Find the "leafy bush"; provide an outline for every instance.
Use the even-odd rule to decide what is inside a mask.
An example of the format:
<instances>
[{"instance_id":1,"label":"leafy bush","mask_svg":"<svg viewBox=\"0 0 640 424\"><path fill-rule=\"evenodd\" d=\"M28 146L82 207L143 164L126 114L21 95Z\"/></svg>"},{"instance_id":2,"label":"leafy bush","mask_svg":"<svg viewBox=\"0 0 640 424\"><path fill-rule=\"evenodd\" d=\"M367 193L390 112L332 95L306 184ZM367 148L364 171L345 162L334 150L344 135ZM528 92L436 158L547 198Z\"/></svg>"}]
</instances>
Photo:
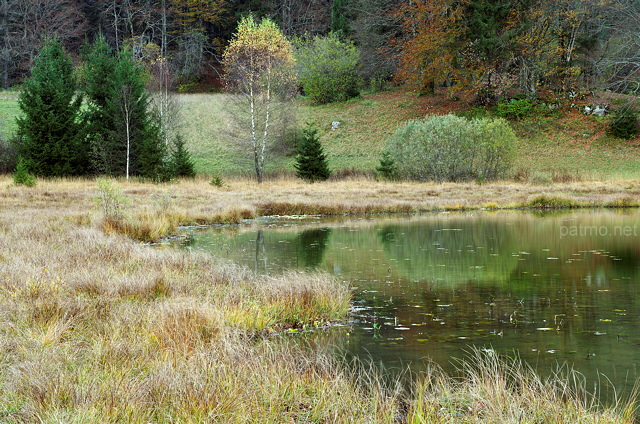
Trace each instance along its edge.
<instances>
[{"instance_id":1,"label":"leafy bush","mask_svg":"<svg viewBox=\"0 0 640 424\"><path fill-rule=\"evenodd\" d=\"M505 118L510 119L520 120L530 115L535 109L535 105L529 99L525 98L519 99L513 98L508 100L502 100L498 103L497 107L497 111L498 115Z\"/></svg>"},{"instance_id":2,"label":"leafy bush","mask_svg":"<svg viewBox=\"0 0 640 424\"><path fill-rule=\"evenodd\" d=\"M608 134L615 137L629 140L634 138L639 134L638 121L638 116L636 111L629 108L625 108L616 113L611 120L607 129Z\"/></svg>"},{"instance_id":3,"label":"leafy bush","mask_svg":"<svg viewBox=\"0 0 640 424\"><path fill-rule=\"evenodd\" d=\"M327 161L321 144L317 134L318 130L309 123L307 128L303 129L303 135L302 139L297 147L298 154L296 157L296 162L294 166L296 170L296 175L300 178L309 182L322 181L327 180L331 173L328 167Z\"/></svg>"},{"instance_id":4,"label":"leafy bush","mask_svg":"<svg viewBox=\"0 0 640 424\"><path fill-rule=\"evenodd\" d=\"M515 147L517 140L516 136L513 130L505 120L499 119L482 119L471 121L476 124L479 137L478 144L473 148L476 152L474 167L474 173L477 179L491 180L503 177L508 173L515 159Z\"/></svg>"},{"instance_id":5,"label":"leafy bush","mask_svg":"<svg viewBox=\"0 0 640 424\"><path fill-rule=\"evenodd\" d=\"M14 184L17 186L22 185L29 187L34 187L36 184L36 178L29 172L24 160L21 157L18 161L16 168L12 176Z\"/></svg>"},{"instance_id":6,"label":"leafy bush","mask_svg":"<svg viewBox=\"0 0 640 424\"><path fill-rule=\"evenodd\" d=\"M452 115L444 116L427 116L423 120L411 121L397 130L387 143L387 148L395 164L399 177L412 180L424 181L429 180L442 181L491 180L505 176L512 165L515 155L516 135L504 119L476 119L470 120Z\"/></svg>"},{"instance_id":7,"label":"leafy bush","mask_svg":"<svg viewBox=\"0 0 640 424\"><path fill-rule=\"evenodd\" d=\"M326 37L316 37L311 40L298 43L295 54L298 66L299 80L306 96L315 104L321 104L340 101L344 101L359 95L362 82L357 71L360 55L353 43L341 40L338 36L332 34Z\"/></svg>"},{"instance_id":8,"label":"leafy bush","mask_svg":"<svg viewBox=\"0 0 640 424\"><path fill-rule=\"evenodd\" d=\"M103 212L105 219L117 221L123 219L125 215L125 211L130 203L130 199L124 194L123 190L110 180L104 179L97 179L97 192L94 201L96 204Z\"/></svg>"}]
</instances>

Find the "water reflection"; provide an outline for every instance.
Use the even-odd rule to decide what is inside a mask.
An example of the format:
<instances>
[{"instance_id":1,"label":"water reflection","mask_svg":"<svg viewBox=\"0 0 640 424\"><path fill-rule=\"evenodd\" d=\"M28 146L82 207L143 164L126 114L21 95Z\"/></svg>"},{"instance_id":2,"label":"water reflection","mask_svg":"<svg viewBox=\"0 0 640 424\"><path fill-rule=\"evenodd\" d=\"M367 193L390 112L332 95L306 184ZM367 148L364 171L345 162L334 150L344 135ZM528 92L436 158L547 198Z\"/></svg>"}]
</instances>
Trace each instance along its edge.
<instances>
[{"instance_id":1,"label":"water reflection","mask_svg":"<svg viewBox=\"0 0 640 424\"><path fill-rule=\"evenodd\" d=\"M506 354L517 354L543 372L558 362L569 362L595 382L600 371L621 387L636 378L636 364L640 363L640 301L638 297L640 239L633 230L640 216L636 211L580 211L567 214L540 215L514 212L445 214L374 220L368 219L301 222L293 226L291 222L268 221L252 226L230 229L214 229L194 234L188 248L202 250L246 264L262 273L273 273L292 268L318 268L330 272L354 286L356 308L352 315L353 330L344 342L353 355L369 355L389 367L420 366L423 358L430 358L447 367L453 357L461 357L470 346L479 346Z\"/></svg>"},{"instance_id":2,"label":"water reflection","mask_svg":"<svg viewBox=\"0 0 640 424\"><path fill-rule=\"evenodd\" d=\"M314 228L312 229L307 229L300 232L297 237L297 253L300 267L315 268L319 267L322 261L329 237L331 233L331 228Z\"/></svg>"}]
</instances>

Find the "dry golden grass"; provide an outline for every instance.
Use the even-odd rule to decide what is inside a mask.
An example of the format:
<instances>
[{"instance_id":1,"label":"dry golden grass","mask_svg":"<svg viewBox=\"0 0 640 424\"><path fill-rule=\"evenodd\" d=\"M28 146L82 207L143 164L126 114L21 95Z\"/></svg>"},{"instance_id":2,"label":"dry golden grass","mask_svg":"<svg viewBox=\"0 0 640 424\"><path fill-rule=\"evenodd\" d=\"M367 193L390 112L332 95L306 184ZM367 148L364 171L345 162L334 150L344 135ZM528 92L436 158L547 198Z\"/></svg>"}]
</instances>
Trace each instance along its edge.
<instances>
[{"instance_id":1,"label":"dry golden grass","mask_svg":"<svg viewBox=\"0 0 640 424\"><path fill-rule=\"evenodd\" d=\"M349 369L320 349L311 350L271 333L290 327L316 326L345 317L351 300L348 288L325 275L292 273L274 277L259 277L233 264L218 262L205 255L166 249L154 249L119 234L122 230L137 238L152 239L172 231L178 223L204 223L234 221L267 213L337 213L443 209L451 204L477 208L495 198L501 205L527 201L542 193L570 197L576 201L602 203L637 199L638 182L555 186L550 189L521 185L389 184L362 179L310 185L293 180L270 181L259 186L248 180L229 180L223 188L212 187L203 179L158 186L140 182L118 183L130 202L120 223L126 230L112 228L95 205L96 180L39 181L35 188L11 187L9 177L0 178L0 423L187 423L320 422L353 423L432 422L426 407L434 395L443 405L451 397L476 400L478 381L469 378L468 384L453 385L444 397L422 385L412 394L402 393L395 385L385 386L374 371ZM558 402L554 419L581 417L582 422L631 422L617 408L597 412L591 403L576 403L562 396L540 400ZM482 421L477 413L459 407L451 417L469 422L515 422L513 412ZM519 391L502 395L494 383L497 402L503 396L521 397Z\"/></svg>"},{"instance_id":2,"label":"dry golden grass","mask_svg":"<svg viewBox=\"0 0 640 424\"><path fill-rule=\"evenodd\" d=\"M211 186L206 179L184 180L158 186L142 182L117 182L128 201L124 220L105 219L95 201L97 186L95 181L70 179L39 182L35 188L13 187L9 178L0 176L0 187L8 187L0 191L0 199L5 208L24 207L26 201L30 210L46 208L48 215L56 214L79 224L95 223L108 234L122 234L140 241L155 241L162 237L173 234L179 225L200 225L223 223L238 223L245 219L268 215L321 215L374 214L400 212L408 213L476 209L594 207L637 207L640 203L640 180L598 181L578 181L540 185L507 181L484 184L466 183L435 183L383 182L361 177L311 184L292 177L275 178L258 185L252 179L235 178L227 179L222 187Z\"/></svg>"}]
</instances>

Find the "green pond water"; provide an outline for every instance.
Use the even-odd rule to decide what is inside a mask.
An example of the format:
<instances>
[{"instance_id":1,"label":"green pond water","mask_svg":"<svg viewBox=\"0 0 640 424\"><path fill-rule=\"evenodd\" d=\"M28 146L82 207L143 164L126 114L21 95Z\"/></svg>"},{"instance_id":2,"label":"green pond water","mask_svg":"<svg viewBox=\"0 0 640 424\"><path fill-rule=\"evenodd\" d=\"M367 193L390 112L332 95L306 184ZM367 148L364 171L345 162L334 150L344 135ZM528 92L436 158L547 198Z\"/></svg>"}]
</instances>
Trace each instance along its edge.
<instances>
[{"instance_id":1,"label":"green pond water","mask_svg":"<svg viewBox=\"0 0 640 424\"><path fill-rule=\"evenodd\" d=\"M605 385L608 378L619 390L631 387L639 375L637 367L640 363L640 216L638 211L595 210L543 215L527 212L491 212L445 213L383 218L301 219L265 219L242 226L185 230L189 237L182 244L186 249L199 250L243 264L263 274L276 274L289 269L320 269L350 283L354 293L354 308L346 330L338 331L339 344L350 354L369 358L389 369L420 368L429 359L450 370L454 358L462 358L474 347L508 355L517 355L544 374L564 363L583 373L589 384Z\"/></svg>"}]
</instances>

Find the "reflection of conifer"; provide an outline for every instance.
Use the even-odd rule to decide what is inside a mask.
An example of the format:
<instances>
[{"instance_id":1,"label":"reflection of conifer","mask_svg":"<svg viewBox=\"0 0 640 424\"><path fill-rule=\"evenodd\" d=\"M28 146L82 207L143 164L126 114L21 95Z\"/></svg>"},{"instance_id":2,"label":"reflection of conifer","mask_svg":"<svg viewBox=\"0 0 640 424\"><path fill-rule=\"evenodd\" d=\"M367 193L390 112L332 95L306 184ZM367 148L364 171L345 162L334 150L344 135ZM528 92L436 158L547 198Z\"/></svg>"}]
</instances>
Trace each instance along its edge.
<instances>
[{"instance_id":1,"label":"reflection of conifer","mask_svg":"<svg viewBox=\"0 0 640 424\"><path fill-rule=\"evenodd\" d=\"M321 264L326 248L328 239L331 232L331 228L322 228L320 229L313 229L302 231L298 236L299 259L302 266L310 268L316 268Z\"/></svg>"},{"instance_id":2,"label":"reflection of conifer","mask_svg":"<svg viewBox=\"0 0 640 424\"><path fill-rule=\"evenodd\" d=\"M297 176L302 179L310 182L321 181L328 179L331 173L328 167L326 157L317 134L318 130L311 124L307 124L308 128L303 129L303 136L297 147L297 153L295 167Z\"/></svg>"}]
</instances>

